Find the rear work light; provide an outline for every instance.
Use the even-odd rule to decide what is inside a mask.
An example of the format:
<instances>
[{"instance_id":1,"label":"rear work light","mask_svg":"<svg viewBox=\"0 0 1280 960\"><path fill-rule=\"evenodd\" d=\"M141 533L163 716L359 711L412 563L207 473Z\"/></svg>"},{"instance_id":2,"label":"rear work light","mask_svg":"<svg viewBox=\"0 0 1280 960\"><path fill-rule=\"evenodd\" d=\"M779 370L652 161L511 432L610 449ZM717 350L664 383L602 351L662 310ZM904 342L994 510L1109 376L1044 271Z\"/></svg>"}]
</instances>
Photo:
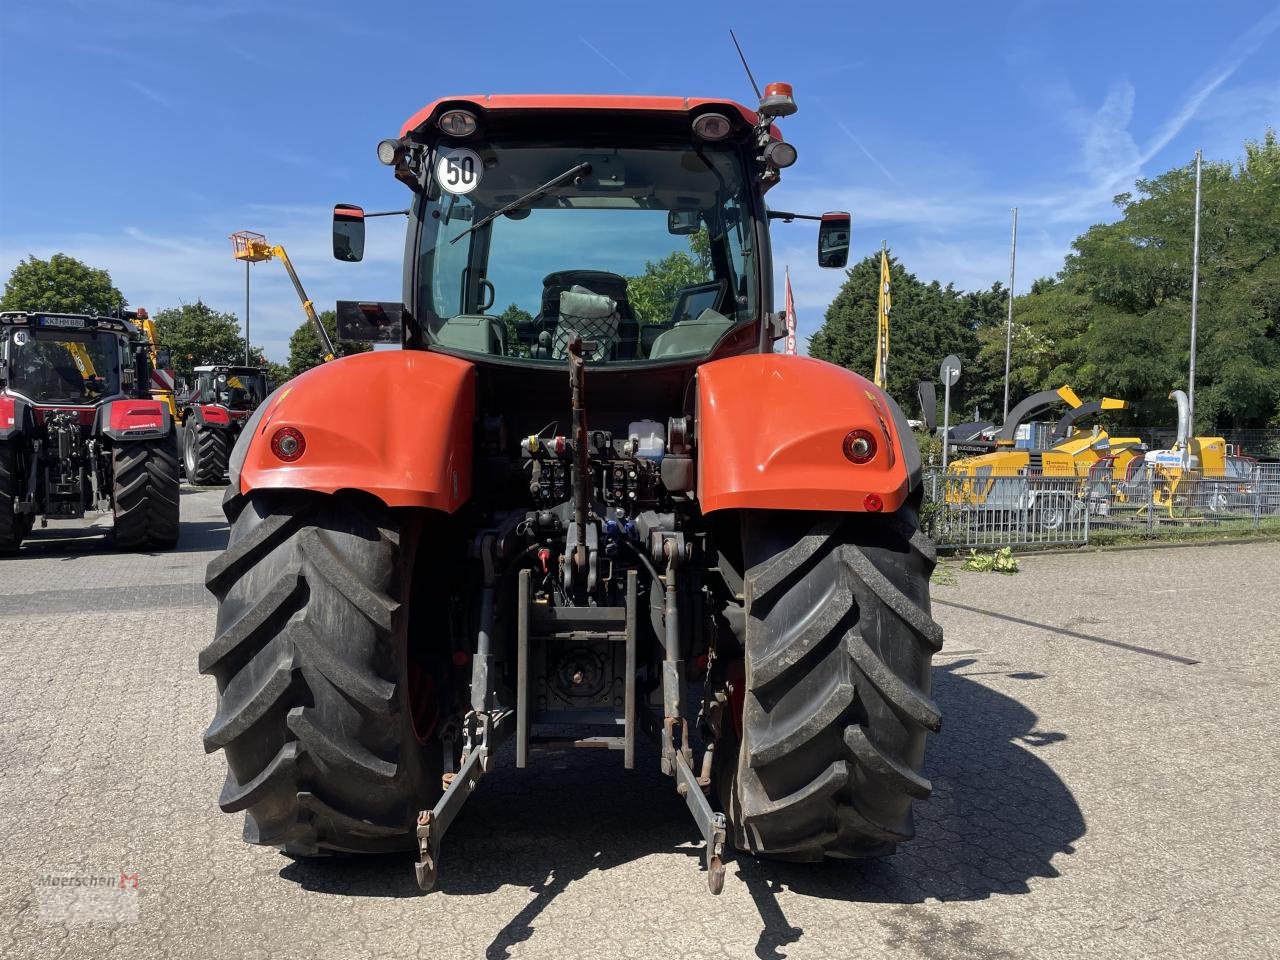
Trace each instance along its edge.
<instances>
[{"instance_id":1,"label":"rear work light","mask_svg":"<svg viewBox=\"0 0 1280 960\"><path fill-rule=\"evenodd\" d=\"M378 143L377 152L379 161L386 165L396 165L404 155L404 143L398 139L384 139Z\"/></svg>"},{"instance_id":2,"label":"rear work light","mask_svg":"<svg viewBox=\"0 0 1280 960\"><path fill-rule=\"evenodd\" d=\"M476 116L467 110L455 109L444 112L437 121L437 125L442 132L451 137L468 137L478 129L478 122Z\"/></svg>"},{"instance_id":3,"label":"rear work light","mask_svg":"<svg viewBox=\"0 0 1280 960\"><path fill-rule=\"evenodd\" d=\"M843 452L847 459L856 464L865 464L874 458L877 449L875 437L870 431L863 429L855 429L847 434L843 442Z\"/></svg>"},{"instance_id":4,"label":"rear work light","mask_svg":"<svg viewBox=\"0 0 1280 960\"><path fill-rule=\"evenodd\" d=\"M704 113L696 118L692 123L693 132L701 139L709 141L718 141L728 136L732 128L731 122L724 115L717 113Z\"/></svg>"},{"instance_id":5,"label":"rear work light","mask_svg":"<svg viewBox=\"0 0 1280 960\"><path fill-rule=\"evenodd\" d=\"M776 140L771 142L764 148L764 159L771 166L778 169L783 169L795 164L797 157L797 152L795 147L783 141Z\"/></svg>"},{"instance_id":6,"label":"rear work light","mask_svg":"<svg viewBox=\"0 0 1280 960\"><path fill-rule=\"evenodd\" d=\"M285 462L293 462L299 459L304 453L306 446L305 438L300 431L292 427L280 427L272 436L270 443L272 453L279 459Z\"/></svg>"}]
</instances>

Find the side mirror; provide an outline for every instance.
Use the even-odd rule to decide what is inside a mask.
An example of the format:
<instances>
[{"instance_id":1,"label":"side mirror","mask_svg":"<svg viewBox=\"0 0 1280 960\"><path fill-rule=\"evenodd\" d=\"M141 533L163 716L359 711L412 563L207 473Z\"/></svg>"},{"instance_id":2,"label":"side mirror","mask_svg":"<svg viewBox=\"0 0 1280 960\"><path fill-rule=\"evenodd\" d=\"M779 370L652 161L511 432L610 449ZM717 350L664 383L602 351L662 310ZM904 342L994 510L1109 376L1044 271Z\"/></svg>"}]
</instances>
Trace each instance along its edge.
<instances>
[{"instance_id":1,"label":"side mirror","mask_svg":"<svg viewBox=\"0 0 1280 960\"><path fill-rule=\"evenodd\" d=\"M167 347L156 347L156 358L155 363L156 369L163 371L172 369L171 349Z\"/></svg>"},{"instance_id":2,"label":"side mirror","mask_svg":"<svg viewBox=\"0 0 1280 960\"><path fill-rule=\"evenodd\" d=\"M700 227L700 213L696 210L671 210L668 214L668 232L673 235L691 235L697 233Z\"/></svg>"},{"instance_id":3,"label":"side mirror","mask_svg":"<svg viewBox=\"0 0 1280 960\"><path fill-rule=\"evenodd\" d=\"M851 215L846 212L827 212L822 215L818 238L818 266L825 268L842 268L846 266L849 252L851 227Z\"/></svg>"},{"instance_id":4,"label":"side mirror","mask_svg":"<svg viewBox=\"0 0 1280 960\"><path fill-rule=\"evenodd\" d=\"M363 259L365 243L364 209L356 205L336 204L333 211L333 255L335 259L345 262L358 262Z\"/></svg>"}]
</instances>

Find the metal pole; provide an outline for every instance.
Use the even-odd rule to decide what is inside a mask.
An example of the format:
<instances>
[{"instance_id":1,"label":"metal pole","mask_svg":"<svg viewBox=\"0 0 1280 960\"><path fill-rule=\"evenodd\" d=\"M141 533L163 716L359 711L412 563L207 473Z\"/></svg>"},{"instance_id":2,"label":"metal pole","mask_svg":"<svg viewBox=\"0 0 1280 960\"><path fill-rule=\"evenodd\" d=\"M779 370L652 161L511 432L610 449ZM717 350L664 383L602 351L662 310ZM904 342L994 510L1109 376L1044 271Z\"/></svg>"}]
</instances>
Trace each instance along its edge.
<instances>
[{"instance_id":1,"label":"metal pole","mask_svg":"<svg viewBox=\"0 0 1280 960\"><path fill-rule=\"evenodd\" d=\"M1016 257L1017 219L1017 210L1015 206L1012 210L1012 224L1010 278L1009 282L1004 381L1004 401L1002 423L1008 420L1010 385L1011 347L1014 301L1014 292Z\"/></svg>"},{"instance_id":2,"label":"metal pole","mask_svg":"<svg viewBox=\"0 0 1280 960\"><path fill-rule=\"evenodd\" d=\"M948 464L949 417L949 409L950 385L949 378L944 378L944 415L942 455L942 469L945 474Z\"/></svg>"},{"instance_id":3,"label":"metal pole","mask_svg":"<svg viewBox=\"0 0 1280 960\"><path fill-rule=\"evenodd\" d=\"M248 366L248 260L244 261L244 366Z\"/></svg>"},{"instance_id":4,"label":"metal pole","mask_svg":"<svg viewBox=\"0 0 1280 960\"><path fill-rule=\"evenodd\" d=\"M1183 465L1188 468L1190 460L1190 437L1194 436L1197 330L1198 288L1198 273L1200 229L1202 150L1197 150L1195 157L1196 170L1195 187L1195 209L1194 216L1190 346L1188 403L1189 409L1190 435L1183 451Z\"/></svg>"}]
</instances>

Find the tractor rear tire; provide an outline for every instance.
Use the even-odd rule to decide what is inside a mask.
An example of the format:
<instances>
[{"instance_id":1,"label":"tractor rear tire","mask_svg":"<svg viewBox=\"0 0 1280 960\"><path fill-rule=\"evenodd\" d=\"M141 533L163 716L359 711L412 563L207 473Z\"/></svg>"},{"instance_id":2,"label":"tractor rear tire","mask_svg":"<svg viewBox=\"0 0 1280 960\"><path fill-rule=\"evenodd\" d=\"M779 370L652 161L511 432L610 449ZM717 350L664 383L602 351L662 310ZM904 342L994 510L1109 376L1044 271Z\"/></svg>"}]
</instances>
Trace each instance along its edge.
<instances>
[{"instance_id":1,"label":"tractor rear tire","mask_svg":"<svg viewBox=\"0 0 1280 960\"><path fill-rule=\"evenodd\" d=\"M114 541L117 548L129 550L167 550L175 547L179 536L179 511L180 483L175 434L163 438L117 443L112 450Z\"/></svg>"},{"instance_id":2,"label":"tractor rear tire","mask_svg":"<svg viewBox=\"0 0 1280 960\"><path fill-rule=\"evenodd\" d=\"M443 766L441 741L427 730L419 740L410 711L409 613L418 536L412 524L363 494L330 496L283 491L250 494L227 511L232 524L227 550L208 565L206 584L219 601L215 639L199 655L199 671L217 679L217 713L204 735L205 751L223 750L229 771L218 803L224 812L245 811L244 840L274 846L295 857L385 852L413 847L416 815L439 799Z\"/></svg>"},{"instance_id":3,"label":"tractor rear tire","mask_svg":"<svg viewBox=\"0 0 1280 960\"><path fill-rule=\"evenodd\" d=\"M749 511L742 520L745 578L745 685L742 736L726 807L735 846L762 856L808 861L885 855L914 835L911 801L929 797L932 785L921 774L927 732L940 730L940 712L930 697L932 655L942 647L942 628L930 617L929 579L937 558L932 543L919 530L915 508L906 505L894 516Z\"/></svg>"},{"instance_id":4,"label":"tractor rear tire","mask_svg":"<svg viewBox=\"0 0 1280 960\"><path fill-rule=\"evenodd\" d=\"M9 554L18 551L25 532L23 518L16 514L15 510L19 497L19 475L16 444L12 441L0 441L0 554Z\"/></svg>"},{"instance_id":5,"label":"tractor rear tire","mask_svg":"<svg viewBox=\"0 0 1280 960\"><path fill-rule=\"evenodd\" d=\"M184 431L183 447L184 467L188 482L193 485L204 486L213 486L225 483L227 479L230 443L228 430L209 427L198 423L191 423Z\"/></svg>"}]
</instances>

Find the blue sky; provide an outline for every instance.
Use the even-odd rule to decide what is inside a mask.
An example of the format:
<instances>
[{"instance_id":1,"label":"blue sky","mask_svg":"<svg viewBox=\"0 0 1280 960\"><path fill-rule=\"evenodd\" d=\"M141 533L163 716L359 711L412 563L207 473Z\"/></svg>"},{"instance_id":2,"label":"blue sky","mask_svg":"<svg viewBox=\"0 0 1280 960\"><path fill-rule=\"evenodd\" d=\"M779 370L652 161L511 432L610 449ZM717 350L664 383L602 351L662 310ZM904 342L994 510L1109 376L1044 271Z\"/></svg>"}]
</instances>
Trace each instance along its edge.
<instances>
[{"instance_id":1,"label":"blue sky","mask_svg":"<svg viewBox=\"0 0 1280 960\"><path fill-rule=\"evenodd\" d=\"M313 298L322 307L341 297L398 299L403 230L394 220L372 222L368 259L361 265L338 264L328 254L329 209L335 200L389 210L404 203L406 192L375 159L374 146L420 106L440 95L462 92L656 93L753 99L725 31L735 26L760 82L793 82L801 111L781 125L801 157L769 199L776 208L852 211L856 258L886 241L916 274L971 289L1008 278L1009 207L1020 207L1018 290L1058 269L1072 239L1091 224L1114 218L1110 199L1134 180L1189 161L1198 145L1213 159L1237 159L1243 142L1280 123L1280 5L1257 2L818 3L489 3L466 5L425 2L331 3L324 0L0 0L0 277L25 255L63 251L107 269L132 303L155 309L201 298L221 309L242 311L244 269L230 258L229 232L254 228L288 247ZM814 332L843 275L814 268L812 227L777 225L773 237L777 267L790 263L803 336ZM301 314L282 270L267 263L254 269L253 339L280 360Z\"/></svg>"}]
</instances>

